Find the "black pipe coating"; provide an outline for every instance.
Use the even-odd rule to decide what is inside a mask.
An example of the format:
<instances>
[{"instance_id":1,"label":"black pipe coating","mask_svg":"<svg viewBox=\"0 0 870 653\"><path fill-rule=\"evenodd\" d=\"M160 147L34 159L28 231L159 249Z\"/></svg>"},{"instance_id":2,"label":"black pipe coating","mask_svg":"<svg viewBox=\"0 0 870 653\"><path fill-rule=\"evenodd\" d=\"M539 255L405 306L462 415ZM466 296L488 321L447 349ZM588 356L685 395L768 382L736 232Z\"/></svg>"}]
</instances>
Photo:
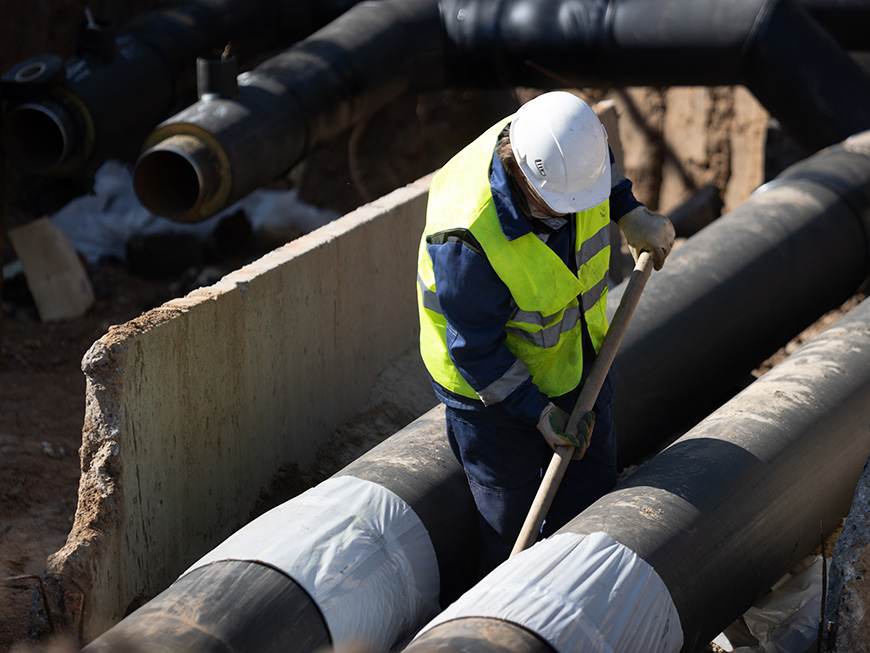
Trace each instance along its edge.
<instances>
[{"instance_id":1,"label":"black pipe coating","mask_svg":"<svg viewBox=\"0 0 870 653\"><path fill-rule=\"evenodd\" d=\"M86 646L83 651L87 653L105 653L125 651L161 651L211 653L229 653L237 651L255 651L264 653L309 652L322 651L331 644L329 632L319 608L295 581L273 567L254 561L224 560L198 568L183 576L163 592Z\"/></svg>"},{"instance_id":2,"label":"black pipe coating","mask_svg":"<svg viewBox=\"0 0 870 653\"><path fill-rule=\"evenodd\" d=\"M666 266L651 278L634 313L614 363L617 387L614 403L615 424L618 435L620 466L628 465L654 453L661 444L678 436L739 391L753 369L824 313L841 305L868 279L870 257L870 132L865 132L839 145L826 149L793 166L754 193L746 203L711 223L670 254ZM619 304L619 288L607 300L611 311Z\"/></svg>"}]
</instances>

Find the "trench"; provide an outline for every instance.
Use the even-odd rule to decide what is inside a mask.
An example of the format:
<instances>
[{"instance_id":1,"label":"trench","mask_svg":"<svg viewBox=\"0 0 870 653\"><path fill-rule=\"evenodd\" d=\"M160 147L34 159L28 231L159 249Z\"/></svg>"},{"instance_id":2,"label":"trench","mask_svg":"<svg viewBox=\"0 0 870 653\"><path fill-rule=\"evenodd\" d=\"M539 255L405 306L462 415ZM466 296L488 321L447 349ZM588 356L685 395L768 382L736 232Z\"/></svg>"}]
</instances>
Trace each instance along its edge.
<instances>
[{"instance_id":1,"label":"trench","mask_svg":"<svg viewBox=\"0 0 870 653\"><path fill-rule=\"evenodd\" d=\"M844 515L866 451L861 446L859 421L823 425L842 439L842 458L821 463L804 429L819 426L804 414L797 416L793 446L761 454L739 439L718 456L716 444L698 454L692 438L720 442L717 419L733 430L742 413L761 410L738 408L724 420L714 411L754 365L821 314L849 299L865 281L868 267L868 155L866 107L870 84L860 67L800 6L789 3L735 3L711 21L711 5L693 5L697 12L675 12L680 3L661 1L645 6L603 3L541 3L530 16L524 3L435 2L384 2L358 6L240 80L240 98L204 97L153 131L138 170L142 201L180 220L196 220L290 168L313 146L404 93L428 85L528 85L549 89L555 82L583 86L642 84L746 84L761 102L816 155L787 170L739 208L689 239L649 287L615 365L622 384L644 398L616 405L622 465L646 459L671 442L647 471L634 476L612 496L644 482L668 494L663 500L650 491L640 497L674 520L658 520L661 529L674 530L689 501L696 519L682 533L724 517L743 538L760 540L724 552L704 551L715 563L702 583L683 583L693 544L675 535L666 540L659 531L613 524L593 510L566 527L576 536L605 532L651 566L672 600L679 627L683 649L692 651L738 614L737 607L765 590L810 544L806 528L784 534L742 529L762 503L754 494L739 507L705 484L710 468L689 469L678 492L662 480L687 460L670 461L682 446L707 465L733 464L756 470L758 460L770 465L769 485L750 486L762 496L777 494L790 484L789 465L838 476L814 502L799 501L784 508L789 521L835 523ZM263 538L249 534L276 516L271 510L218 547L161 594L94 641L87 650L110 650L115 642L141 635L189 644L203 633L218 646L245 642L252 622L268 624L257 648L304 640L314 647L348 641L356 631L387 649L405 641L445 603L465 592L472 513L461 475L434 434L433 417L422 418L337 473L331 481L373 491L387 515L400 511L410 522L395 541L406 537L415 544L383 552L379 540L395 525L384 517L385 532L370 528L372 562L350 580L396 608L375 614L333 599L316 580L296 581L303 571L280 557L276 563L250 546ZM178 151L181 137L196 139L196 155L181 158L196 174L172 176L195 181L197 187L180 189L158 176L167 166L151 165L151 158ZM204 621L195 628L165 628L166 615L181 611L190 593L208 598L216 586L222 602L213 614L195 609ZM722 575L742 565L754 582L736 589L732 600L697 613L699 593L727 582ZM511 650L553 650L553 636L520 621L515 632L498 636L518 643ZM866 405L866 382L838 393L822 382L813 387L851 416ZM451 620L438 625L439 646L456 646L474 636L464 628L453 643ZM253 595L284 615L289 608L298 616L286 621L264 617L262 604L235 597ZM476 633L490 633L479 603L455 618L485 621ZM361 540L350 538L331 565L358 554ZM667 363L683 347L699 353L678 367ZM237 607L222 633L213 628L229 604ZM804 263L821 253L832 264L809 271ZM701 26L718 34L702 48L696 40ZM780 76L784 62L797 60L793 76ZM756 561L740 556L745 549L765 551ZM291 127L285 140L268 136L286 127L289 115ZM67 148L34 164L67 158ZM842 361L845 377L854 378L851 359ZM543 53L533 66L525 65L531 51ZM346 41L354 33L346 52L328 45ZM822 85L808 94L807 75ZM171 188L173 195L153 198L161 187ZM425 637L408 650L427 650ZM237 581L241 568L255 580ZM729 257L721 256L721 243L729 243ZM420 597L406 600L410 586ZM569 66L576 60L600 65ZM479 650L493 643L483 637ZM842 243L854 245L844 256Z\"/></svg>"}]
</instances>

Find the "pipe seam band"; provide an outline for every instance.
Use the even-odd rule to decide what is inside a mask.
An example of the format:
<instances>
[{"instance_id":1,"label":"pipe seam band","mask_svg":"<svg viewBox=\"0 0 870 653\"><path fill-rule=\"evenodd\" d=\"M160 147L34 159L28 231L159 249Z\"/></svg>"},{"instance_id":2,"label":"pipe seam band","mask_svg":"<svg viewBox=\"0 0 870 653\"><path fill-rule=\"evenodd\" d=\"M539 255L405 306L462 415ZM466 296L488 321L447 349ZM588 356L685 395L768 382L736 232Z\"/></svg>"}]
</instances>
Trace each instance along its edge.
<instances>
[{"instance_id":1,"label":"pipe seam band","mask_svg":"<svg viewBox=\"0 0 870 653\"><path fill-rule=\"evenodd\" d=\"M411 507L391 491L377 484L350 476L331 478L266 513L235 533L192 566L185 573L219 560L254 560L268 564L284 572L305 589L322 612L334 646L353 642L363 642L380 650L388 650L399 640L409 637L438 611L439 571L435 552L427 531Z\"/></svg>"},{"instance_id":2,"label":"pipe seam band","mask_svg":"<svg viewBox=\"0 0 870 653\"><path fill-rule=\"evenodd\" d=\"M655 570L628 548L612 539L606 532L587 534L559 533L508 559L426 626L420 634L440 624L464 617L489 617L515 623L538 635L560 653L576 651L680 651L683 641L680 619L669 592Z\"/></svg>"}]
</instances>

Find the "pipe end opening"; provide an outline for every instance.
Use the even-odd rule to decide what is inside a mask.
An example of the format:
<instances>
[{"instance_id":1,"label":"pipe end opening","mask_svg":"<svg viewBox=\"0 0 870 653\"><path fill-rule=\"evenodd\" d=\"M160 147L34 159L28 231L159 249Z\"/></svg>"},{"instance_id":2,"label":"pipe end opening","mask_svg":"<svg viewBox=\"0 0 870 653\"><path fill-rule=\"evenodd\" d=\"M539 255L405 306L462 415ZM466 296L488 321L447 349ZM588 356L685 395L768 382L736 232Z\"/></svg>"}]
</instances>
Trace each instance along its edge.
<instances>
[{"instance_id":1,"label":"pipe end opening","mask_svg":"<svg viewBox=\"0 0 870 653\"><path fill-rule=\"evenodd\" d=\"M70 155L72 138L65 121L63 117L49 107L33 104L26 104L11 109L4 120L2 134L4 150L9 158L23 171L30 174L47 174L62 164Z\"/></svg>"},{"instance_id":2,"label":"pipe end opening","mask_svg":"<svg viewBox=\"0 0 870 653\"><path fill-rule=\"evenodd\" d=\"M175 220L186 221L185 217L194 212L201 202L201 184L200 175L195 164L183 153L167 150L154 150L143 155L136 165L133 176L134 190L141 203L152 213Z\"/></svg>"}]
</instances>

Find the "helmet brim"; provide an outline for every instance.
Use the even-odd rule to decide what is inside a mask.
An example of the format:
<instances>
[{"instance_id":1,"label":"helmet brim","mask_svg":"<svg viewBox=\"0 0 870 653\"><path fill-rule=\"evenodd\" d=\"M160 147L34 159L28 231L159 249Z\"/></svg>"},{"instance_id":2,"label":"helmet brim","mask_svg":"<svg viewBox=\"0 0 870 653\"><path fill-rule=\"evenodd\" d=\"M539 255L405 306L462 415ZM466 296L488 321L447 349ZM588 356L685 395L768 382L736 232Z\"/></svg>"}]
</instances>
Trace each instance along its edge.
<instances>
[{"instance_id":1,"label":"helmet brim","mask_svg":"<svg viewBox=\"0 0 870 653\"><path fill-rule=\"evenodd\" d=\"M580 212L597 206L609 198L611 187L611 178L609 161L606 161L604 174L589 188L567 193L560 193L541 188L536 185L532 184L536 191L547 206L555 213L563 214ZM533 173L524 159L518 162L520 169L528 181L534 179Z\"/></svg>"}]
</instances>

